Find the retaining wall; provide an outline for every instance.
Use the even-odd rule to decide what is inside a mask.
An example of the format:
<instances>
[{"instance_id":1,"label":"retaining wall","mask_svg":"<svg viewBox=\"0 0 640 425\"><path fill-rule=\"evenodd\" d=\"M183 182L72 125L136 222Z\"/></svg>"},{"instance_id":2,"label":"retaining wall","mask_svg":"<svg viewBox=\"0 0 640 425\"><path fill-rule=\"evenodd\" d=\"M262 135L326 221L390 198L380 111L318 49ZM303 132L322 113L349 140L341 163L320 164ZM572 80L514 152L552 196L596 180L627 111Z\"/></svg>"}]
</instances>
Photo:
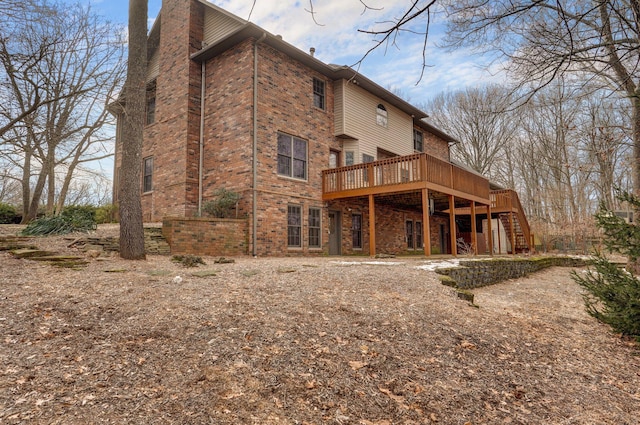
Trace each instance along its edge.
<instances>
[{"instance_id":1,"label":"retaining wall","mask_svg":"<svg viewBox=\"0 0 640 425\"><path fill-rule=\"evenodd\" d=\"M248 251L248 221L244 219L196 218L182 217L166 217L163 221L162 233L170 245L171 254L188 254L210 256L233 256L246 255Z\"/></svg>"},{"instance_id":2,"label":"retaining wall","mask_svg":"<svg viewBox=\"0 0 640 425\"><path fill-rule=\"evenodd\" d=\"M467 289L484 286L497 283L505 280L522 277L534 272L553 266L570 267L580 267L586 265L586 260L574 257L538 257L534 258L520 258L504 259L500 258L483 260L461 260L458 267L445 268L441 268L434 270L438 273L448 278L441 278L442 283L446 285L462 289Z\"/></svg>"}]
</instances>

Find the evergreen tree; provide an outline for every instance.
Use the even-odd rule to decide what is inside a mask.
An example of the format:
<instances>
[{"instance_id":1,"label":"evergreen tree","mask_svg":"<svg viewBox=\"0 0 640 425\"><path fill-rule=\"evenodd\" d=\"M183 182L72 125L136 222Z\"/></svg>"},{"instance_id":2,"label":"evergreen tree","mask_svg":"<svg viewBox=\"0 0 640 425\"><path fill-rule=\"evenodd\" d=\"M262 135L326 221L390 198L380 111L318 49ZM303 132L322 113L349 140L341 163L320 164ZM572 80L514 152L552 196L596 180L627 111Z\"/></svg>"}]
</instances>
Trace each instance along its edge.
<instances>
[{"instance_id":1,"label":"evergreen tree","mask_svg":"<svg viewBox=\"0 0 640 425\"><path fill-rule=\"evenodd\" d=\"M597 251L591 263L592 267L582 276L573 271L572 278L587 291L583 296L587 311L590 315L612 327L616 332L633 337L640 342L640 281L638 277L638 258L640 258L640 227L633 223L628 223L601 204L600 210L595 216L598 227L603 231L605 248L611 253L618 253L628 257L628 263L625 269L620 268L609 260L602 252ZM622 201L628 202L634 211L640 211L640 198L628 193L622 193L617 196Z\"/></svg>"}]
</instances>

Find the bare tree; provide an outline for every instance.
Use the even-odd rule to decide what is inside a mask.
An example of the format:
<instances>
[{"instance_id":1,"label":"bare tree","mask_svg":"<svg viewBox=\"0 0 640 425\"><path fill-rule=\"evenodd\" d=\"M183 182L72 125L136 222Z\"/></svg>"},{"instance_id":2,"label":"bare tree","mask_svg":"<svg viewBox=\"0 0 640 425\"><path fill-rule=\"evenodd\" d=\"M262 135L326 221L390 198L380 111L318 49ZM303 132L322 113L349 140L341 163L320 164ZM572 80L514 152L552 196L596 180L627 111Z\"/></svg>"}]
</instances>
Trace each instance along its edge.
<instances>
[{"instance_id":1,"label":"bare tree","mask_svg":"<svg viewBox=\"0 0 640 425\"><path fill-rule=\"evenodd\" d=\"M447 9L450 19L449 32L449 46L471 45L499 53L510 61L508 66L512 76L520 82L522 87L529 85L535 90L545 86L560 76L572 74L586 83L610 87L627 99L632 119L632 136L634 153L633 182L635 192L640 194L640 77L639 73L640 57L640 2L636 0L471 0L447 2Z\"/></svg>"},{"instance_id":2,"label":"bare tree","mask_svg":"<svg viewBox=\"0 0 640 425\"><path fill-rule=\"evenodd\" d=\"M71 181L77 168L84 163L110 156L104 126L111 117L106 111L107 104L121 85L124 74L124 46L119 37L119 28L101 21L87 8L77 5L57 8L44 4L41 8L21 12L16 8L10 37L0 37L0 59L5 80L0 89L7 102L2 103L6 128L0 137L3 147L0 156L13 165L13 170L20 170L20 175L12 175L22 182L23 221L27 222L36 217L43 193L47 195L47 212L52 213L62 208ZM56 174L64 175L61 190L57 190Z\"/></svg>"},{"instance_id":3,"label":"bare tree","mask_svg":"<svg viewBox=\"0 0 640 425\"><path fill-rule=\"evenodd\" d=\"M143 135L145 112L146 90L145 82L147 59L147 0L129 0L129 43L127 76L124 92L122 165L121 166L122 174L120 180L119 197L120 231L120 256L125 259L145 259L144 233L140 190Z\"/></svg>"},{"instance_id":4,"label":"bare tree","mask_svg":"<svg viewBox=\"0 0 640 425\"><path fill-rule=\"evenodd\" d=\"M509 185L508 176L503 173L500 164L504 161L505 149L509 147L517 130L517 113L510 109L511 102L510 90L505 87L492 85L480 88L470 88L456 92L442 93L438 95L425 107L429 112L433 123L461 142L452 147L452 156L480 173L487 176L496 181Z\"/></svg>"}]
</instances>

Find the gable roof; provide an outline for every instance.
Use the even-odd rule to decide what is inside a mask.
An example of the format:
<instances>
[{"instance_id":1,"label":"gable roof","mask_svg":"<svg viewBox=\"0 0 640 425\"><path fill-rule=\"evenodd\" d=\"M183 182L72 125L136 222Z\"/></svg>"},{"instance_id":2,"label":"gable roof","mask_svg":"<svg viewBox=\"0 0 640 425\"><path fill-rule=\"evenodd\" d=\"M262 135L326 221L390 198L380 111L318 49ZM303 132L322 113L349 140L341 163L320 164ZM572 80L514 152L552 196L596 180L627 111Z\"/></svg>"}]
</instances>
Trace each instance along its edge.
<instances>
[{"instance_id":1,"label":"gable roof","mask_svg":"<svg viewBox=\"0 0 640 425\"><path fill-rule=\"evenodd\" d=\"M201 62L211 59L248 38L253 38L281 52L333 80L344 79L348 80L357 79L359 86L418 120L428 116L425 112L414 106L387 90L350 67L345 65L342 66L324 63L310 54L298 48L283 40L281 36L273 34L251 22L242 19L223 9L204 0L197 0L211 10L233 20L238 24L225 36L213 43L204 47L192 55L193 60Z\"/></svg>"}]
</instances>

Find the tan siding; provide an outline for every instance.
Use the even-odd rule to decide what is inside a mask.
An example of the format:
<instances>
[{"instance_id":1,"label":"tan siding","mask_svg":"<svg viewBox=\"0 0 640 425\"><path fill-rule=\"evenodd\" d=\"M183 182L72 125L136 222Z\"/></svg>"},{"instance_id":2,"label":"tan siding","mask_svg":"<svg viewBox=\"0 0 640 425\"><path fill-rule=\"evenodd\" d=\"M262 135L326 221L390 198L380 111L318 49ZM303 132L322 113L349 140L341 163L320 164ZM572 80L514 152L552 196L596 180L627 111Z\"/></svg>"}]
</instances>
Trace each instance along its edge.
<instances>
[{"instance_id":1,"label":"tan siding","mask_svg":"<svg viewBox=\"0 0 640 425\"><path fill-rule=\"evenodd\" d=\"M345 122L344 117L344 87L347 81L342 80L334 82L334 118L335 136L345 135L345 130L344 126Z\"/></svg>"},{"instance_id":2,"label":"tan siding","mask_svg":"<svg viewBox=\"0 0 640 425\"><path fill-rule=\"evenodd\" d=\"M156 49L152 55L148 62L146 81L149 82L157 78L159 74L159 49Z\"/></svg>"},{"instance_id":3,"label":"tan siding","mask_svg":"<svg viewBox=\"0 0 640 425\"><path fill-rule=\"evenodd\" d=\"M242 26L238 21L221 13L206 7L204 21L204 36L203 40L204 44L209 45L218 41L230 33Z\"/></svg>"},{"instance_id":4,"label":"tan siding","mask_svg":"<svg viewBox=\"0 0 640 425\"><path fill-rule=\"evenodd\" d=\"M354 84L349 83L344 86L344 102L343 107L345 118L345 133L352 137L359 139L359 151L356 158L356 163L362 162L362 154L367 154L377 158L377 149L380 148L398 155L409 155L413 153L413 121L411 117L389 104L383 101ZM384 104L388 114L388 124L386 128L376 124L376 110L378 104Z\"/></svg>"}]
</instances>

